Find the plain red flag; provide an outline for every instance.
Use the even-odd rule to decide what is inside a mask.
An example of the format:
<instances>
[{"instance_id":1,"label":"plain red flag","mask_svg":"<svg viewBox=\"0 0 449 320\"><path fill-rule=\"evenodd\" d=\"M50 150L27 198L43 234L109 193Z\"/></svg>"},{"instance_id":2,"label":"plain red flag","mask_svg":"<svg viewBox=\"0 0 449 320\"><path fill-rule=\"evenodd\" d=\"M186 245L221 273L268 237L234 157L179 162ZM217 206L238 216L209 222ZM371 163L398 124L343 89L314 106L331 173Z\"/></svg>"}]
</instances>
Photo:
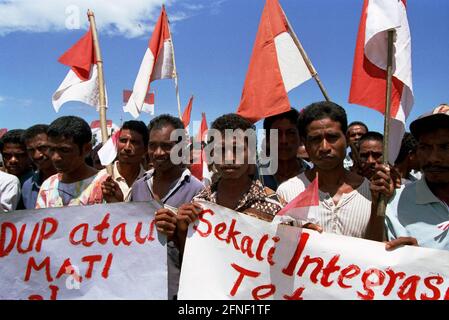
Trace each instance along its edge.
<instances>
[{"instance_id":1,"label":"plain red flag","mask_svg":"<svg viewBox=\"0 0 449 320\"><path fill-rule=\"evenodd\" d=\"M193 96L190 97L192 98L190 98L187 106L184 111L182 118L182 121L186 129L188 127L190 123L191 115L193 100Z\"/></svg>"}]
</instances>

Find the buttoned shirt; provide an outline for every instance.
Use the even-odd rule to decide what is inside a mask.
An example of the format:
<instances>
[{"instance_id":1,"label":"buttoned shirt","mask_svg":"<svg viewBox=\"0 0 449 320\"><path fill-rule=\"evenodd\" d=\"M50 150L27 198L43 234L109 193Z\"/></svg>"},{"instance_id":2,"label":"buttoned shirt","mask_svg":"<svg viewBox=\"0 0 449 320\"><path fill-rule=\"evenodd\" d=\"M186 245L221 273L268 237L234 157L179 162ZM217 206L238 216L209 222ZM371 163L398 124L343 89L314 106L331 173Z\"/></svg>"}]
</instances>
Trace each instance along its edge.
<instances>
[{"instance_id":1,"label":"buttoned shirt","mask_svg":"<svg viewBox=\"0 0 449 320\"><path fill-rule=\"evenodd\" d=\"M125 202L129 202L131 198L132 190L132 186L129 186L125 179L120 173L118 169L118 161L115 161L112 167L113 172L112 173L112 178L119 186L119 187L123 194L123 198ZM143 167L141 166L140 165L140 170L135 180L136 181L145 175L145 171ZM101 170L105 172L106 172L106 169Z\"/></svg>"},{"instance_id":2,"label":"buttoned shirt","mask_svg":"<svg viewBox=\"0 0 449 320\"><path fill-rule=\"evenodd\" d=\"M386 209L386 224L389 240L395 239L399 237L413 237L417 239L419 246L445 250L449 250L449 209L447 205L433 194L428 185L424 177L419 180L406 185L396 190L394 195L390 200Z\"/></svg>"},{"instance_id":3,"label":"buttoned shirt","mask_svg":"<svg viewBox=\"0 0 449 320\"><path fill-rule=\"evenodd\" d=\"M345 194L344 192L336 205L330 194L319 190L319 207L310 207L309 215L306 222L310 222L320 225L323 229L323 231L333 233L360 238L364 238L369 221L371 212L371 192L369 188L369 182L365 177L362 183L357 189ZM277 193L288 202L292 200L306 189L310 182L304 173L301 174L286 181L279 186Z\"/></svg>"},{"instance_id":4,"label":"buttoned shirt","mask_svg":"<svg viewBox=\"0 0 449 320\"><path fill-rule=\"evenodd\" d=\"M176 209L185 203L190 203L195 196L205 187L198 179L191 175L191 172L187 169L185 169L179 179L175 180L170 187L168 193L160 200L163 204ZM174 243L171 240L167 245L167 251L168 257L167 261L168 275L168 295L169 299L176 297L178 290L181 265L180 254L178 249ZM153 168L145 173L145 175L134 183L132 187L131 197L131 201L147 201L155 199L154 198L153 186L154 170Z\"/></svg>"},{"instance_id":5,"label":"buttoned shirt","mask_svg":"<svg viewBox=\"0 0 449 320\"><path fill-rule=\"evenodd\" d=\"M41 185L42 181L40 171L38 170L33 173L33 174L30 178L25 181L22 188L22 198L25 209L33 209L35 208L38 195Z\"/></svg>"}]
</instances>

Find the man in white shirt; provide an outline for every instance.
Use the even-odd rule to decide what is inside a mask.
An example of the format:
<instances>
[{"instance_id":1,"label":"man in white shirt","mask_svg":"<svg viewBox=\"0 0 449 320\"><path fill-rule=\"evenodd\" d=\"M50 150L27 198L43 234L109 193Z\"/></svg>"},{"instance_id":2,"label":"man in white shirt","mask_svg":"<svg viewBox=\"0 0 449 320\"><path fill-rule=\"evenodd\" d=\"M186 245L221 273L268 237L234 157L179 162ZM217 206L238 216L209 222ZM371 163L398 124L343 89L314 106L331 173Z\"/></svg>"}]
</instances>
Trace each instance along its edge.
<instances>
[{"instance_id":1,"label":"man in white shirt","mask_svg":"<svg viewBox=\"0 0 449 320\"><path fill-rule=\"evenodd\" d=\"M344 109L333 102L318 102L310 105L301 112L298 122L298 128L305 145L307 152L314 167L297 176L290 179L280 185L277 191L279 195L289 202L301 193L313 181L317 174L319 178L320 204L318 208L312 212L304 226L317 230L361 238L365 238L371 211L371 193L369 187L369 181L353 172L345 170L343 164L346 154L347 143L345 135L347 124L347 117Z\"/></svg>"},{"instance_id":2,"label":"man in white shirt","mask_svg":"<svg viewBox=\"0 0 449 320\"><path fill-rule=\"evenodd\" d=\"M20 183L19 179L15 176L4 172L0 170L0 206L1 212L6 212L15 210L18 203L20 199L21 194Z\"/></svg>"},{"instance_id":3,"label":"man in white shirt","mask_svg":"<svg viewBox=\"0 0 449 320\"><path fill-rule=\"evenodd\" d=\"M131 120L123 123L117 142L117 151L118 159L114 163L112 176L108 177L102 184L102 189L104 197L107 202L125 201L126 202L130 201L132 189L132 184L145 175L145 170L142 165L142 160L145 156L147 152L149 136L147 126L141 121Z\"/></svg>"}]
</instances>

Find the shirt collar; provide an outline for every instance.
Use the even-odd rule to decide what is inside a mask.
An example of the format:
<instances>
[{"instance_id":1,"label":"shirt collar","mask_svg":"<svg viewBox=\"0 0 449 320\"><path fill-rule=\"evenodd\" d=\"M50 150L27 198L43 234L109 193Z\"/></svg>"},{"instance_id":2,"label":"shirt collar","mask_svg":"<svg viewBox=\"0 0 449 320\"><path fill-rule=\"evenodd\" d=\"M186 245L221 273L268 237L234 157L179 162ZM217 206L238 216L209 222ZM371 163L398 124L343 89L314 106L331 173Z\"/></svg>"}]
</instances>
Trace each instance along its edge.
<instances>
[{"instance_id":1,"label":"shirt collar","mask_svg":"<svg viewBox=\"0 0 449 320\"><path fill-rule=\"evenodd\" d=\"M119 181L126 181L126 180L120 173L118 169L118 161L115 161L113 167L113 179ZM136 178L136 180L143 176L145 173L145 171L141 164L140 166L140 170L138 175Z\"/></svg>"},{"instance_id":2,"label":"shirt collar","mask_svg":"<svg viewBox=\"0 0 449 320\"><path fill-rule=\"evenodd\" d=\"M176 192L181 185L186 182L190 182L191 177L191 173L189 169L185 168L180 177L180 178L175 181L170 187L169 191L166 195L161 201L164 202L169 198L171 197L174 192ZM145 180L154 199L153 192L153 187L152 189L153 182L154 168L146 172L145 175L146 175Z\"/></svg>"},{"instance_id":3,"label":"shirt collar","mask_svg":"<svg viewBox=\"0 0 449 320\"><path fill-rule=\"evenodd\" d=\"M428 186L426 182L424 177L423 177L417 181L416 182L416 204L425 204L438 202L439 203L441 202L432 192Z\"/></svg>"}]
</instances>

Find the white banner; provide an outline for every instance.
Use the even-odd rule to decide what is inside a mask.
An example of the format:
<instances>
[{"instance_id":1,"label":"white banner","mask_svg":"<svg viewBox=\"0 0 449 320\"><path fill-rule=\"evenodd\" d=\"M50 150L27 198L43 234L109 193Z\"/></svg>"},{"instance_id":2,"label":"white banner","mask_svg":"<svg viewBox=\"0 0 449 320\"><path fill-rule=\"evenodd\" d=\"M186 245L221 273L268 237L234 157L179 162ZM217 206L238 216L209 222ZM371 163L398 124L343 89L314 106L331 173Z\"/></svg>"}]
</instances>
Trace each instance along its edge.
<instances>
[{"instance_id":1,"label":"white banner","mask_svg":"<svg viewBox=\"0 0 449 320\"><path fill-rule=\"evenodd\" d=\"M391 251L386 251L383 243L326 233L320 234L314 231L283 225L277 226L213 204L202 201L203 211L198 221L190 228L184 254L178 297L182 299L285 299L289 300L300 299L449 299L449 252L438 250L407 246Z\"/></svg>"},{"instance_id":2,"label":"white banner","mask_svg":"<svg viewBox=\"0 0 449 320\"><path fill-rule=\"evenodd\" d=\"M77 299L167 299L167 255L166 238L157 232L154 221L154 215L157 205L152 203L120 203L107 205L79 206L37 210L17 211L13 213L0 215L0 299L30 299L34 300Z\"/></svg>"}]
</instances>

